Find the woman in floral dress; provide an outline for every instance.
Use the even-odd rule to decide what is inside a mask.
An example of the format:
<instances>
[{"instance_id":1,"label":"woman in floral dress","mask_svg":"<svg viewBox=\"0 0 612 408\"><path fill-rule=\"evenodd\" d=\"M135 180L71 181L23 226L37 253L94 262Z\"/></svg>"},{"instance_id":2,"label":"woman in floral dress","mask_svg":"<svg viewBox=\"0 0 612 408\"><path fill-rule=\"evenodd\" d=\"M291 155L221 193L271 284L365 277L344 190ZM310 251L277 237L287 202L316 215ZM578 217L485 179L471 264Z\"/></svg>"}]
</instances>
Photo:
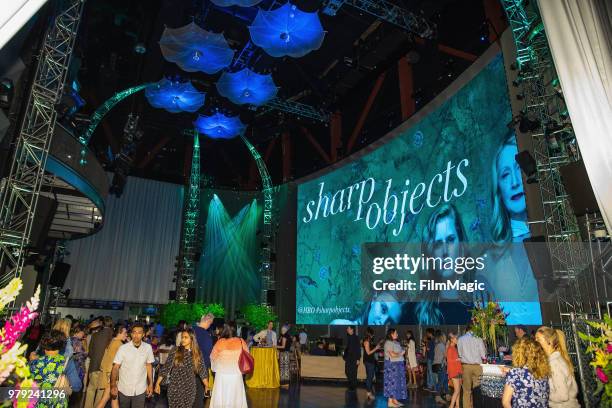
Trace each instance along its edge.
<instances>
[{"instance_id":1,"label":"woman in floral dress","mask_svg":"<svg viewBox=\"0 0 612 408\"><path fill-rule=\"evenodd\" d=\"M513 368L509 370L506 376L506 381L502 398L502 403L504 408L548 408L549 388L548 378L550 374L550 369L548 359L542 348L538 343L531 339L523 337L513 345L512 350Z\"/></svg>"},{"instance_id":2,"label":"woman in floral dress","mask_svg":"<svg viewBox=\"0 0 612 408\"><path fill-rule=\"evenodd\" d=\"M82 383L78 375L77 369L73 361L67 360L59 351L65 349L67 340L65 335L61 332L57 330L52 330L41 339L41 345L44 355L38 356L28 364L33 379L41 390L49 390L54 389L61 375L65 375L68 380L72 392L79 392L82 388ZM44 399L39 399L35 406L37 407L62 408L68 407L68 394L63 397Z\"/></svg>"}]
</instances>

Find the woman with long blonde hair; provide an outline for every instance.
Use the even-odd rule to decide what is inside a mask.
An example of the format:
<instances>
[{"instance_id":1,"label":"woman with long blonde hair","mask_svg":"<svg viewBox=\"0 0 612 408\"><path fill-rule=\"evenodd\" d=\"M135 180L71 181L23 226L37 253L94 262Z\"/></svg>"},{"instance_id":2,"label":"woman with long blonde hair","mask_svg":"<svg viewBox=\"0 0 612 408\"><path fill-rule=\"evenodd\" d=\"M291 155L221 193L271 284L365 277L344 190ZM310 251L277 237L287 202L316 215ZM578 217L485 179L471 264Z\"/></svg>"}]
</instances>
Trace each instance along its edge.
<instances>
[{"instance_id":1,"label":"woman with long blonde hair","mask_svg":"<svg viewBox=\"0 0 612 408\"><path fill-rule=\"evenodd\" d=\"M65 357L66 360L70 359L74 353L74 349L71 341L70 340L72 322L68 319L58 319L55 323L52 328L53 330L57 330L61 332L65 335L68 340L66 343L65 348L61 350L61 354Z\"/></svg>"},{"instance_id":2,"label":"woman with long blonde hair","mask_svg":"<svg viewBox=\"0 0 612 408\"><path fill-rule=\"evenodd\" d=\"M536 332L535 339L540 345L548 357L551 373L549 380L550 393L549 398L549 406L552 408L580 408L577 398L578 388L574 375L573 365L568 354L564 333L560 330L556 330L542 325Z\"/></svg>"},{"instance_id":3,"label":"woman with long blonde hair","mask_svg":"<svg viewBox=\"0 0 612 408\"><path fill-rule=\"evenodd\" d=\"M516 341L512 348L513 368L509 370L506 376L506 381L502 398L502 403L504 408L548 408L549 390L548 378L550 375L550 367L546 356L541 346L533 340L524 337Z\"/></svg>"}]
</instances>

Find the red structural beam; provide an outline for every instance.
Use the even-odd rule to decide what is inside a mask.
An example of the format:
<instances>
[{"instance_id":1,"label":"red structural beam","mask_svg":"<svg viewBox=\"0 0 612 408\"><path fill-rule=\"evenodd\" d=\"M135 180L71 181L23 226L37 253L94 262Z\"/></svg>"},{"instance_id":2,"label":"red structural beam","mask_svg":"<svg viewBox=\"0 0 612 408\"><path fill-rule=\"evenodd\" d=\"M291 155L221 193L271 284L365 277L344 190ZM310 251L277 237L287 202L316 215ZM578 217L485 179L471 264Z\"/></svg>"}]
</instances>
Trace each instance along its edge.
<instances>
[{"instance_id":1,"label":"red structural beam","mask_svg":"<svg viewBox=\"0 0 612 408\"><path fill-rule=\"evenodd\" d=\"M301 127L301 131L302 133L327 164L331 164L331 162L332 162L330 157L316 140L308 129L304 127Z\"/></svg>"},{"instance_id":2,"label":"red structural beam","mask_svg":"<svg viewBox=\"0 0 612 408\"><path fill-rule=\"evenodd\" d=\"M437 46L438 50L449 55L466 60L471 62L475 61L478 57L477 55L473 54L460 50L454 48L443 44L438 44ZM418 44L424 44L426 41L421 38L416 38L415 41Z\"/></svg>"},{"instance_id":3,"label":"red structural beam","mask_svg":"<svg viewBox=\"0 0 612 408\"><path fill-rule=\"evenodd\" d=\"M276 143L277 139L275 138L273 138L270 142L263 157L265 163L268 164L270 158Z\"/></svg>"},{"instance_id":4,"label":"red structural beam","mask_svg":"<svg viewBox=\"0 0 612 408\"><path fill-rule=\"evenodd\" d=\"M157 153L172 139L168 136L166 136L161 139L158 142L151 150L147 151L143 157L139 161L136 166L136 167L141 169L146 167L150 162L152 160L156 157Z\"/></svg>"},{"instance_id":5,"label":"red structural beam","mask_svg":"<svg viewBox=\"0 0 612 408\"><path fill-rule=\"evenodd\" d=\"M282 150L282 166L283 182L287 182L291 179L292 155L291 140L289 132L285 131L281 134Z\"/></svg>"},{"instance_id":6,"label":"red structural beam","mask_svg":"<svg viewBox=\"0 0 612 408\"><path fill-rule=\"evenodd\" d=\"M336 162L338 159L338 151L342 146L342 116L340 112L336 111L331 115L330 122L330 155L331 162Z\"/></svg>"},{"instance_id":7,"label":"red structural beam","mask_svg":"<svg viewBox=\"0 0 612 408\"><path fill-rule=\"evenodd\" d=\"M505 14L502 8L500 0L484 0L484 9L486 18L489 25L489 41L492 42L499 40L499 37L508 26L507 21L505 18Z\"/></svg>"},{"instance_id":8,"label":"red structural beam","mask_svg":"<svg viewBox=\"0 0 612 408\"><path fill-rule=\"evenodd\" d=\"M414 86L412 65L408 61L406 57L402 57L398 62L399 85L402 121L406 120L415 113L416 108L415 101L413 97Z\"/></svg>"},{"instance_id":9,"label":"red structural beam","mask_svg":"<svg viewBox=\"0 0 612 408\"><path fill-rule=\"evenodd\" d=\"M354 145L357 138L361 132L365 123L365 121L382 86L387 72L382 72L384 73L380 74L375 83L363 109L359 117L356 125L348 141L346 153L350 153Z\"/></svg>"},{"instance_id":10,"label":"red structural beam","mask_svg":"<svg viewBox=\"0 0 612 408\"><path fill-rule=\"evenodd\" d=\"M464 51L458 50L456 49L445 45L439 44L438 49L442 52L452 56L466 60L471 62L475 61L478 57L479 56Z\"/></svg>"}]
</instances>

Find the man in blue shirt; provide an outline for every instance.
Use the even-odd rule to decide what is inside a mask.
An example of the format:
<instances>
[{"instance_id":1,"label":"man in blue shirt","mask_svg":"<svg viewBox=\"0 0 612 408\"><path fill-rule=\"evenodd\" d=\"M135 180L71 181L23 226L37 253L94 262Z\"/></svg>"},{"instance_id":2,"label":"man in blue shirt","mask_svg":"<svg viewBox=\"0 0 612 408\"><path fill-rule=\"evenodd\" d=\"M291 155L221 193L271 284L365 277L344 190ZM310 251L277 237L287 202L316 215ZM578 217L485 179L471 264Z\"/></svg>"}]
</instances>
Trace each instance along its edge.
<instances>
[{"instance_id":1,"label":"man in blue shirt","mask_svg":"<svg viewBox=\"0 0 612 408\"><path fill-rule=\"evenodd\" d=\"M207 368L210 369L211 365L210 356L213 348L213 344L212 337L209 331L209 329L213 322L215 316L211 313L209 313L203 316L202 316L198 325L194 326L194 331L198 345L200 349L202 355ZM213 374L210 371L209 374ZM200 383L197 380L196 383Z\"/></svg>"},{"instance_id":2,"label":"man in blue shirt","mask_svg":"<svg viewBox=\"0 0 612 408\"><path fill-rule=\"evenodd\" d=\"M194 326L194 330L197 342L201 352L206 365L209 369L211 367L210 356L212 351L213 345L212 337L209 331L214 319L214 315L211 313L209 313L203 316L202 316L198 325Z\"/></svg>"}]
</instances>

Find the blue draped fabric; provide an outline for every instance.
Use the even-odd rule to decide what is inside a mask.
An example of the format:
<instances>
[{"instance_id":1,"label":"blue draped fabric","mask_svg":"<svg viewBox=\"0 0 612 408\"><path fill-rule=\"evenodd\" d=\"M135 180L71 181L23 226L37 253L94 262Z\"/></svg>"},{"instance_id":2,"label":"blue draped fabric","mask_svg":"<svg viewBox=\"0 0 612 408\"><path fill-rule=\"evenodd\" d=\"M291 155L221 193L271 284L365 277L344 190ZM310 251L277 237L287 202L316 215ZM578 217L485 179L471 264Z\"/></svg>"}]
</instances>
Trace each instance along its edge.
<instances>
[{"instance_id":1,"label":"blue draped fabric","mask_svg":"<svg viewBox=\"0 0 612 408\"><path fill-rule=\"evenodd\" d=\"M194 123L194 125L198 132L214 139L231 139L239 135L247 127L240 120L238 116L226 116L223 114L218 112L210 116L199 116Z\"/></svg>"},{"instance_id":2,"label":"blue draped fabric","mask_svg":"<svg viewBox=\"0 0 612 408\"><path fill-rule=\"evenodd\" d=\"M164 78L155 85L145 88L145 95L150 104L154 107L164 109L171 113L184 112L195 112L205 103L205 93L197 91L190 82L186 82L172 81Z\"/></svg>"},{"instance_id":3,"label":"blue draped fabric","mask_svg":"<svg viewBox=\"0 0 612 408\"><path fill-rule=\"evenodd\" d=\"M165 59L176 64L185 71L190 72L200 71L209 74L213 74L230 65L233 59L235 51L230 48L224 36L221 34L214 33L204 30L192 22L186 26L174 29L168 28L165 29L160 40L160 45L161 51Z\"/></svg>"},{"instance_id":4,"label":"blue draped fabric","mask_svg":"<svg viewBox=\"0 0 612 408\"><path fill-rule=\"evenodd\" d=\"M263 105L275 96L278 90L273 80L271 75L258 74L247 68L243 69L234 73L224 72L218 81L216 85L218 92L223 96L227 98L235 104L249 104L257 106Z\"/></svg>"},{"instance_id":5,"label":"blue draped fabric","mask_svg":"<svg viewBox=\"0 0 612 408\"><path fill-rule=\"evenodd\" d=\"M295 57L301 57L312 51L320 48L323 42L325 34L317 13L303 12L294 5L288 3L278 8L270 11L260 9L255 19L249 29L253 43L262 48L265 52L274 57L290 56Z\"/></svg>"}]
</instances>

